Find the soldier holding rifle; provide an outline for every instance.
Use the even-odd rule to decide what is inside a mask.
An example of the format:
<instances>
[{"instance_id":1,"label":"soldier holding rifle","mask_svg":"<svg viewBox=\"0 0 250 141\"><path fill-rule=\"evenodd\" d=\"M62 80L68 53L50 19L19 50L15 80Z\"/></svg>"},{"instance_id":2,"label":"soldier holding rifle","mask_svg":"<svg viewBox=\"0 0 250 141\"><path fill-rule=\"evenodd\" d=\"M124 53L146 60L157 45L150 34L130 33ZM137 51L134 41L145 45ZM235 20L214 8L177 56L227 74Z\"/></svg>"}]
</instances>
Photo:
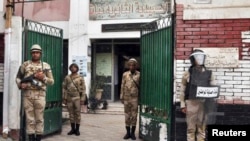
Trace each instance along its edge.
<instances>
[{"instance_id":1,"label":"soldier holding rifle","mask_svg":"<svg viewBox=\"0 0 250 141\"><path fill-rule=\"evenodd\" d=\"M30 141L40 141L44 130L44 111L46 103L46 97L45 99L47 85L52 85L54 84L54 80L51 69L49 64L41 61L42 51L42 50L40 46L41 45L35 44L30 48L32 59L24 62L19 68L19 70L16 77L16 83L19 89L22 90L24 98L23 99L25 115L26 115L26 133L28 134L29 140Z\"/></svg>"}]
</instances>

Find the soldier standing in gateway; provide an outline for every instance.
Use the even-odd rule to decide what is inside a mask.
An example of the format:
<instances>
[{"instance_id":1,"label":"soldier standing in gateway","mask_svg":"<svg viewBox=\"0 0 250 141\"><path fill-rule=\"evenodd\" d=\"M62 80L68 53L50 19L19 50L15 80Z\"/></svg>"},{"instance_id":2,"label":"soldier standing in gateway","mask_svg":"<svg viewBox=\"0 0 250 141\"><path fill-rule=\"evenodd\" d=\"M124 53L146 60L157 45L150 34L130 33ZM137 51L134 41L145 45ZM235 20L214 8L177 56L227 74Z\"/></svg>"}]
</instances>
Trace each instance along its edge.
<instances>
[{"instance_id":1,"label":"soldier standing in gateway","mask_svg":"<svg viewBox=\"0 0 250 141\"><path fill-rule=\"evenodd\" d=\"M207 70L204 64L206 55L205 54L202 50L196 49L192 52L192 53L189 58L191 63L191 66L188 71L186 71L183 75L181 85L180 93L181 111L186 114L187 132L187 141L204 141L205 139L205 131L207 120L208 109L206 107L211 106L209 107L213 106L212 103L207 103L212 99L206 98L202 98L196 97L196 93L197 89L199 86L204 87L209 87L216 84L215 83L214 78L211 70Z\"/></svg>"},{"instance_id":2,"label":"soldier standing in gateway","mask_svg":"<svg viewBox=\"0 0 250 141\"><path fill-rule=\"evenodd\" d=\"M79 68L78 65L73 63L73 64L70 65L69 69L71 72L71 74L70 74L65 77L62 86L63 84L63 97L64 105L65 103L68 107L69 116L71 124L71 129L68 133L68 135L70 135L74 134L78 136L80 135L79 126L80 128L81 118L81 105L84 105L84 103L86 99L86 88L84 78L79 75L78 72Z\"/></svg>"},{"instance_id":3,"label":"soldier standing in gateway","mask_svg":"<svg viewBox=\"0 0 250 141\"><path fill-rule=\"evenodd\" d=\"M136 70L137 64L138 64L136 60L137 59L132 58L128 60L129 70L123 73L121 88L120 98L122 103L124 104L125 122L126 127L125 127L127 132L123 139L127 139L131 138L132 140L136 140L135 133L137 121L138 108L139 90L140 72Z\"/></svg>"},{"instance_id":4,"label":"soldier standing in gateway","mask_svg":"<svg viewBox=\"0 0 250 141\"><path fill-rule=\"evenodd\" d=\"M26 116L26 133L28 134L29 140L30 141L40 141L42 135L44 131L44 112L46 101L46 91L47 85L53 85L54 81L50 65L48 63L44 62L41 61L42 51L41 47L37 44L34 44L31 48L31 52L32 60L25 61L20 67L16 77L16 83L19 89L23 90L24 102L24 108ZM24 81L21 81L25 79L26 79L28 80ZM30 77L31 79L26 78Z\"/></svg>"}]
</instances>

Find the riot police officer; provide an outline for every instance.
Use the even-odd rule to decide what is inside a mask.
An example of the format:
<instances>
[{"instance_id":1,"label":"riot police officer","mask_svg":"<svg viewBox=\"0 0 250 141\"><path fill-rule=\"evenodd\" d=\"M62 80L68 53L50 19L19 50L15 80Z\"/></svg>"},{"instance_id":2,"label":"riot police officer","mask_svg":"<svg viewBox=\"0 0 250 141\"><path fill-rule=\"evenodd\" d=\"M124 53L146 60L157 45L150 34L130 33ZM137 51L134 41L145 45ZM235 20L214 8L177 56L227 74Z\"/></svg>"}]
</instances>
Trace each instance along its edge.
<instances>
[{"instance_id":1,"label":"riot police officer","mask_svg":"<svg viewBox=\"0 0 250 141\"><path fill-rule=\"evenodd\" d=\"M191 63L191 65L188 71L184 72L181 83L180 96L181 107L181 111L186 114L187 132L187 141L199 141L204 141L205 137L205 130L206 126L207 114L205 110L205 106L206 98L200 98L196 97L196 95L197 87L200 86L207 87L215 84L214 78L212 74L212 71L207 69L204 64L205 62L206 55L203 51L199 49L195 49L192 53L189 58Z\"/></svg>"},{"instance_id":2,"label":"riot police officer","mask_svg":"<svg viewBox=\"0 0 250 141\"><path fill-rule=\"evenodd\" d=\"M49 64L41 61L42 53L42 48L37 44L33 44L30 50L32 58L32 59L24 62L19 68L19 70L16 77L16 83L19 89L23 91L24 108L26 116L26 133L27 133L29 137L29 141L40 141L42 135L44 131L44 112L46 101L45 97L46 95L46 91L47 85L53 85L54 83L54 79L52 73L51 68ZM21 80L28 78L26 82Z\"/></svg>"}]
</instances>

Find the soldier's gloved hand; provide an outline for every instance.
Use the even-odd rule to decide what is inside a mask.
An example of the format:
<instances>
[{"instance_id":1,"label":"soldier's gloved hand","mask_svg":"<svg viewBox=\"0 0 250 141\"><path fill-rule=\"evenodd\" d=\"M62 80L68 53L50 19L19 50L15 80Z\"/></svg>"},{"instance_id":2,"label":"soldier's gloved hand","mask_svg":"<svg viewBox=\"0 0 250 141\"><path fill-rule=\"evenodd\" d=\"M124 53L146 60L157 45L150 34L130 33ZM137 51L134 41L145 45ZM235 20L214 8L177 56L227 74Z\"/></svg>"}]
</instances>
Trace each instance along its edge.
<instances>
[{"instance_id":1,"label":"soldier's gloved hand","mask_svg":"<svg viewBox=\"0 0 250 141\"><path fill-rule=\"evenodd\" d=\"M42 81L45 77L44 73L41 71L39 71L35 73L34 76L36 78Z\"/></svg>"}]
</instances>

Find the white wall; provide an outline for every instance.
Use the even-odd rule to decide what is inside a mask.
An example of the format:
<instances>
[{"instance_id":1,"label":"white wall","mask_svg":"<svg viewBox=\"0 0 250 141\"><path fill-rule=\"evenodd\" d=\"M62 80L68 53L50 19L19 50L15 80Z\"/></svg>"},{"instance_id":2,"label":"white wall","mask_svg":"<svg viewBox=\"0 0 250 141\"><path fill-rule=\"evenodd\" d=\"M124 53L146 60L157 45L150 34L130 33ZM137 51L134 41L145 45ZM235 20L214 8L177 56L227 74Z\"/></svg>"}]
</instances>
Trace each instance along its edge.
<instances>
[{"instance_id":1,"label":"white wall","mask_svg":"<svg viewBox=\"0 0 250 141\"><path fill-rule=\"evenodd\" d=\"M0 18L1 20L0 20L0 33L4 33L4 29L5 29L5 20L3 19L4 12L2 12L0 11ZM1 18L2 18L2 19Z\"/></svg>"},{"instance_id":2,"label":"white wall","mask_svg":"<svg viewBox=\"0 0 250 141\"><path fill-rule=\"evenodd\" d=\"M1 0L0 3L0 12L3 12L3 8L4 0Z\"/></svg>"},{"instance_id":3,"label":"white wall","mask_svg":"<svg viewBox=\"0 0 250 141\"><path fill-rule=\"evenodd\" d=\"M179 4L184 4L184 8L183 19L187 20L196 19L225 19L244 18L250 18L250 14L247 13L249 12L245 12L250 10L250 1L248 0L221 0L217 1L215 0L211 0L211 3L205 4L200 4L194 3L194 0L176 0L176 3Z\"/></svg>"},{"instance_id":4,"label":"white wall","mask_svg":"<svg viewBox=\"0 0 250 141\"><path fill-rule=\"evenodd\" d=\"M69 43L68 64L70 65L72 62L72 56L83 56L87 57L87 62L90 62L91 58L88 56L87 55L88 46L90 45L90 42L88 38L88 34L87 32L88 24L87 26L89 15L88 17L89 9L89 1L87 0L71 0L70 3L70 11L69 28L68 35ZM89 84L90 80L91 72L87 72L87 76L85 78L86 85L87 89L86 92L88 93Z\"/></svg>"}]
</instances>

